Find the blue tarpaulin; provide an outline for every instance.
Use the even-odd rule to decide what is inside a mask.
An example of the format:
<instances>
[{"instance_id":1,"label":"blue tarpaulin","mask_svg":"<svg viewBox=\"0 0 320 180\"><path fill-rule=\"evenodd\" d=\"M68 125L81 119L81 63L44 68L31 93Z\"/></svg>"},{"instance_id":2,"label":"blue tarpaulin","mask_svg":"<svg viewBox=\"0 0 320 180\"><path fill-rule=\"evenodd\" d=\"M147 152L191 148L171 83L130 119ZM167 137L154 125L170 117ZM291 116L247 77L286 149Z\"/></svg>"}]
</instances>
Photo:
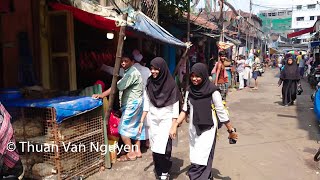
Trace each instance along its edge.
<instances>
[{"instance_id":1,"label":"blue tarpaulin","mask_svg":"<svg viewBox=\"0 0 320 180\"><path fill-rule=\"evenodd\" d=\"M314 111L319 122L320 122L320 91L319 89L316 93L314 101Z\"/></svg>"},{"instance_id":2,"label":"blue tarpaulin","mask_svg":"<svg viewBox=\"0 0 320 180\"><path fill-rule=\"evenodd\" d=\"M68 97L70 96L66 96L64 97L60 97L51 99L31 100L27 100L23 99L7 101L1 102L3 103L5 107L27 107L48 108L55 108L56 114L56 119L57 123L61 123L64 119L93 109L102 105L102 101L101 100L93 99L92 97L76 96Z\"/></svg>"},{"instance_id":3,"label":"blue tarpaulin","mask_svg":"<svg viewBox=\"0 0 320 180\"><path fill-rule=\"evenodd\" d=\"M318 46L320 46L320 41L312 41L314 42L310 42L310 47L312 48Z\"/></svg>"},{"instance_id":4,"label":"blue tarpaulin","mask_svg":"<svg viewBox=\"0 0 320 180\"><path fill-rule=\"evenodd\" d=\"M187 45L183 42L175 37L159 25L147 16L141 12L139 11L140 12L136 12L134 18L134 25L130 25L128 26L139 32L141 32L157 40L167 44L184 47L187 47Z\"/></svg>"}]
</instances>

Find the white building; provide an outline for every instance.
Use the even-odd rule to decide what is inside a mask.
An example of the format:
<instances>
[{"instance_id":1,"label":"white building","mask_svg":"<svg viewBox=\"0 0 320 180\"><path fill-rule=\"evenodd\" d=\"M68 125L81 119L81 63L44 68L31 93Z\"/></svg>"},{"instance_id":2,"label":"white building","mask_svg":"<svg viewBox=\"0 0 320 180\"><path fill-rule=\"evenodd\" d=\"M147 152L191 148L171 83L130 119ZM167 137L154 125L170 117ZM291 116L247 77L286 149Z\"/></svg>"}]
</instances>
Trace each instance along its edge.
<instances>
[{"instance_id":1,"label":"white building","mask_svg":"<svg viewBox=\"0 0 320 180\"><path fill-rule=\"evenodd\" d=\"M294 30L296 30L308 28L312 27L320 16L320 1L318 0L296 0L294 3L292 15L292 24L291 28Z\"/></svg>"}]
</instances>

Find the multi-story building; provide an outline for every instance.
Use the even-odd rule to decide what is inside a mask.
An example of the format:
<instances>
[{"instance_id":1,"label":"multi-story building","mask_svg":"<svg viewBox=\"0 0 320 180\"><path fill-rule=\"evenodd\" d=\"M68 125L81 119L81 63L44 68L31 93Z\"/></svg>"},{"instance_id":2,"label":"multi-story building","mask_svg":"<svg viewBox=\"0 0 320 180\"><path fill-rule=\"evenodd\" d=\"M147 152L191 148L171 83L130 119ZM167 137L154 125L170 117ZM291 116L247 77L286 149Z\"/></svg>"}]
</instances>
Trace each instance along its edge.
<instances>
[{"instance_id":1,"label":"multi-story building","mask_svg":"<svg viewBox=\"0 0 320 180\"><path fill-rule=\"evenodd\" d=\"M262 27L264 32L268 34L276 34L285 37L287 36L287 34L292 32L291 28L292 18L292 9L272 9L270 10L264 10L259 12L258 16L261 18L263 26Z\"/></svg>"},{"instance_id":2,"label":"multi-story building","mask_svg":"<svg viewBox=\"0 0 320 180\"><path fill-rule=\"evenodd\" d=\"M295 30L298 30L312 27L320 16L320 1L318 0L306 0L300 1L302 0L294 2L294 3L292 15L292 24L291 28Z\"/></svg>"}]
</instances>

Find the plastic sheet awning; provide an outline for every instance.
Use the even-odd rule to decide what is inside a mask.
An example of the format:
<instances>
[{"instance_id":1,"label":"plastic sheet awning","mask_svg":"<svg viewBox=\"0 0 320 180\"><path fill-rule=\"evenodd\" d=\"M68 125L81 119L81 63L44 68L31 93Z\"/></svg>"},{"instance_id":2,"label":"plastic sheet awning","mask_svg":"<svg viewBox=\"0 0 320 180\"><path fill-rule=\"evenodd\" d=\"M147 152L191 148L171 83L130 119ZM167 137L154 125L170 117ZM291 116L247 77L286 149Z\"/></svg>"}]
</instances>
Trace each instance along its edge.
<instances>
[{"instance_id":1,"label":"plastic sheet awning","mask_svg":"<svg viewBox=\"0 0 320 180\"><path fill-rule=\"evenodd\" d=\"M242 42L236 39L234 39L226 35L224 35L224 38L230 41L236 45L240 45L241 43Z\"/></svg>"},{"instance_id":2,"label":"plastic sheet awning","mask_svg":"<svg viewBox=\"0 0 320 180\"><path fill-rule=\"evenodd\" d=\"M21 99L15 100L11 100L7 102L3 101L2 103L3 103L5 107L26 107L47 108L54 108L56 112L56 121L57 123L61 123L64 119L77 115L81 114L94 109L102 105L102 101L101 100L93 99L92 97L76 96L71 97L67 96L63 97L61 97L50 99L31 100Z\"/></svg>"},{"instance_id":3,"label":"plastic sheet awning","mask_svg":"<svg viewBox=\"0 0 320 180\"><path fill-rule=\"evenodd\" d=\"M304 34L314 32L314 27L310 27L310 28L303 29L303 30L291 33L287 35L287 38L291 38L303 35Z\"/></svg>"},{"instance_id":4,"label":"plastic sheet awning","mask_svg":"<svg viewBox=\"0 0 320 180\"><path fill-rule=\"evenodd\" d=\"M318 121L320 122L320 90L318 90L315 95L314 104L314 111L316 115Z\"/></svg>"},{"instance_id":5,"label":"plastic sheet awning","mask_svg":"<svg viewBox=\"0 0 320 180\"><path fill-rule=\"evenodd\" d=\"M172 45L176 46L187 47L186 43L183 42L175 37L159 25L141 12L137 11L138 12L134 12L134 17L132 17L133 23L128 23L128 30L132 30L133 32L142 33L147 36L166 44ZM121 20L120 16L115 18L110 18L88 12L75 7L59 3L50 3L50 6L55 10L66 10L72 12L74 18L81 22L96 28L101 29L108 30L113 31L111 30L119 31L119 27L116 24L117 20Z\"/></svg>"},{"instance_id":6,"label":"plastic sheet awning","mask_svg":"<svg viewBox=\"0 0 320 180\"><path fill-rule=\"evenodd\" d=\"M135 13L135 22L133 26L130 26L130 27L139 32L141 32L151 37L164 43L173 45L178 46L186 47L186 44L180 40L176 38L162 27L155 22L151 19L141 12L140 11Z\"/></svg>"}]
</instances>

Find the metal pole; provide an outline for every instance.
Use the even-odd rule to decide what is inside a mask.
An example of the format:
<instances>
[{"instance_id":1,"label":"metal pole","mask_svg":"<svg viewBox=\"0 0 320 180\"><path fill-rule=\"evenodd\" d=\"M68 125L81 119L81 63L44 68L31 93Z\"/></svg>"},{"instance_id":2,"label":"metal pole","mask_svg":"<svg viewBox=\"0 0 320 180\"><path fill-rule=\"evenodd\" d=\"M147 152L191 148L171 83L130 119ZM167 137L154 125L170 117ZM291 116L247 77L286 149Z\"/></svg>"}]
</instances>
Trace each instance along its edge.
<instances>
[{"instance_id":1,"label":"metal pole","mask_svg":"<svg viewBox=\"0 0 320 180\"><path fill-rule=\"evenodd\" d=\"M109 105L103 121L104 127L104 141L107 146L108 142L108 141L106 129L107 121L109 121L111 112L114 102L116 91L116 87L119 75L119 73L121 61L123 47L125 34L126 24L122 25L121 25L119 34L118 41L116 56L115 66L114 66L112 82L111 87L111 92L109 98ZM111 168L111 164L107 163L108 159L108 157L110 158L109 154L108 153L105 157L105 161L106 165L107 168ZM126 12L122 17L123 22L126 22L128 14Z\"/></svg>"},{"instance_id":2,"label":"metal pole","mask_svg":"<svg viewBox=\"0 0 320 180\"><path fill-rule=\"evenodd\" d=\"M249 5L250 11L249 22L253 24L255 23L252 23L252 0L250 0L250 4ZM254 38L253 36L251 40L250 36L249 34L249 37L250 41L251 41L249 46L250 48L250 50L254 48L253 45L254 47ZM251 27L249 29L250 31L250 35L251 33ZM253 38L253 43L252 41Z\"/></svg>"},{"instance_id":3,"label":"metal pole","mask_svg":"<svg viewBox=\"0 0 320 180\"><path fill-rule=\"evenodd\" d=\"M247 31L249 30L246 30L246 53L248 49L248 32Z\"/></svg>"}]
</instances>

